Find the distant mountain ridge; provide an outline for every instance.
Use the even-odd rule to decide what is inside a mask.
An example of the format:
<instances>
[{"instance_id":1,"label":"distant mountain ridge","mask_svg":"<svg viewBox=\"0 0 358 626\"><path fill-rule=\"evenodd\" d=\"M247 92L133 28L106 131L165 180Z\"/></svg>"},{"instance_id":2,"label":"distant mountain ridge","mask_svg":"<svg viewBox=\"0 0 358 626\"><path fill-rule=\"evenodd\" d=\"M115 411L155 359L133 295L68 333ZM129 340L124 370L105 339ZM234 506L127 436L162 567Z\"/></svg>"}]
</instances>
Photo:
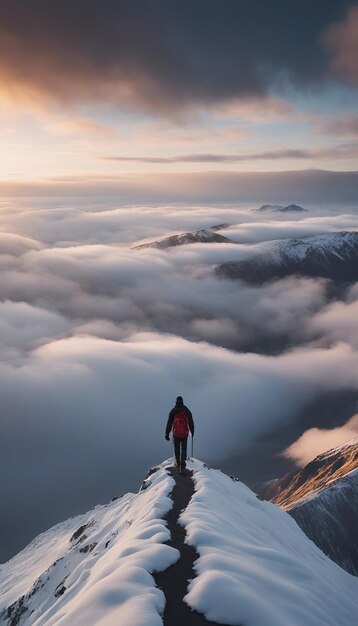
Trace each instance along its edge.
<instances>
[{"instance_id":1,"label":"distant mountain ridge","mask_svg":"<svg viewBox=\"0 0 358 626\"><path fill-rule=\"evenodd\" d=\"M257 212L279 212L283 213L296 212L308 212L308 210L296 204L292 203L292 204L286 206L280 205L275 205L265 204L260 207L260 208L254 210Z\"/></svg>"},{"instance_id":2,"label":"distant mountain ridge","mask_svg":"<svg viewBox=\"0 0 358 626\"><path fill-rule=\"evenodd\" d=\"M358 524L358 437L342 445L318 456L304 467L264 486L260 494L290 513L307 535L311 539L331 558L342 567L354 575L358 575L358 546L356 541Z\"/></svg>"},{"instance_id":3,"label":"distant mountain ridge","mask_svg":"<svg viewBox=\"0 0 358 626\"><path fill-rule=\"evenodd\" d=\"M139 244L137 244L131 247L135 249L152 248L162 249L194 243L235 243L230 239L214 231L228 227L226 224L221 224L212 229L201 229L196 231L177 234L150 242Z\"/></svg>"},{"instance_id":4,"label":"distant mountain ridge","mask_svg":"<svg viewBox=\"0 0 358 626\"><path fill-rule=\"evenodd\" d=\"M250 283L259 283L295 274L316 277L323 277L341 281L353 282L358 280L358 232L343 232L329 233L281 241L270 251L243 261L226 262L216 267L216 273L219 277L233 279L240 279Z\"/></svg>"}]
</instances>

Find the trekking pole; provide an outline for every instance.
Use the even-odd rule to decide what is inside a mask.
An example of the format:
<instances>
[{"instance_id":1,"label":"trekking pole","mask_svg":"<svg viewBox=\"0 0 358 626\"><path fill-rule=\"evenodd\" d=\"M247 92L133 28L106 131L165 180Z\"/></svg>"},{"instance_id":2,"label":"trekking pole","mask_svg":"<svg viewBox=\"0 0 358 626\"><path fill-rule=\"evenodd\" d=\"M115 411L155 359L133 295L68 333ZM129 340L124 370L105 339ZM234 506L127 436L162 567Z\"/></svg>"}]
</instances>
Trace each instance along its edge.
<instances>
[{"instance_id":1,"label":"trekking pole","mask_svg":"<svg viewBox=\"0 0 358 626\"><path fill-rule=\"evenodd\" d=\"M194 437L192 434L192 445L191 456L193 462L193 441Z\"/></svg>"}]
</instances>

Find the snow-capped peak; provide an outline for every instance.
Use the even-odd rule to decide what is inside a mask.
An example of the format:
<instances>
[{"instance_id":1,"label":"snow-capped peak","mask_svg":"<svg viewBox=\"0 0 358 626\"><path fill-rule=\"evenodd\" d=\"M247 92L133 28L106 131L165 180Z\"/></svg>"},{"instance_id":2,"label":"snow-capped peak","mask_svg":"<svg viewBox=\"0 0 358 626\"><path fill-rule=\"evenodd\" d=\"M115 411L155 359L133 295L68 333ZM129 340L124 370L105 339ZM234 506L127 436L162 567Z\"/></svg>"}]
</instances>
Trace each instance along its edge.
<instances>
[{"instance_id":1,"label":"snow-capped peak","mask_svg":"<svg viewBox=\"0 0 358 626\"><path fill-rule=\"evenodd\" d=\"M220 228L220 224L216 229L200 229L195 231L180 233L168 236L152 241L143 243L135 244L132 248L136 249L152 247L154 248L165 249L177 246L194 243L233 243L230 239L214 231ZM226 227L224 223L221 227Z\"/></svg>"},{"instance_id":2,"label":"snow-capped peak","mask_svg":"<svg viewBox=\"0 0 358 626\"><path fill-rule=\"evenodd\" d=\"M344 232L328 233L294 239L286 240L279 243L278 248L279 254L284 256L293 260L302 260L309 254L314 253L323 257L330 255L334 255L343 260L349 253L351 249L357 249L358 245L358 232Z\"/></svg>"},{"instance_id":3,"label":"snow-capped peak","mask_svg":"<svg viewBox=\"0 0 358 626\"><path fill-rule=\"evenodd\" d=\"M327 233L299 238L283 240L273 246L271 250L267 252L242 261L227 262L218 266L215 271L221 277L244 280L248 282L262 282L276 278L281 278L291 275L300 275L329 278L337 281L352 282L358 280L358 232L354 231L344 232Z\"/></svg>"}]
</instances>

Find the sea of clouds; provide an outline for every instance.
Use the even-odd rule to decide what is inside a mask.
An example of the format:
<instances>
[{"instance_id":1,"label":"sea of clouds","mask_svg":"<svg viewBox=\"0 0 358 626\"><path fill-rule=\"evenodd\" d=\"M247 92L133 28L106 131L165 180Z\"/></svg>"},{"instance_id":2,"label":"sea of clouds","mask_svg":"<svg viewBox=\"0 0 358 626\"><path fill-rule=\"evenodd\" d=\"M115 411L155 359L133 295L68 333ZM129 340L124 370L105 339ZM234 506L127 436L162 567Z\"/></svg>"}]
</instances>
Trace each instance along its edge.
<instances>
[{"instance_id":1,"label":"sea of clouds","mask_svg":"<svg viewBox=\"0 0 358 626\"><path fill-rule=\"evenodd\" d=\"M276 240L341 230L357 230L358 218L354 211L313 210L301 216L255 213L251 207L126 206L85 201L25 199L0 203L0 408L1 501L5 512L0 523L2 542L1 560L9 557L41 529L120 493L137 488L148 467L171 455L171 446L164 441L165 418L179 393L193 411L196 428L195 455L213 465L238 456L237 471L240 475L240 453L251 448L257 440L298 422L304 410L326 394L358 391L358 287L354 284L339 302L329 299L326 280L291 277L260 286L216 278L212 269L221 262L244 259L270 249ZM144 240L228 222L230 227L221 232L234 242L226 244L192 244L165 250L133 247ZM299 463L307 459L308 439L300 438L291 457ZM337 416L342 424L354 415ZM313 414L310 426L316 426Z\"/></svg>"}]
</instances>

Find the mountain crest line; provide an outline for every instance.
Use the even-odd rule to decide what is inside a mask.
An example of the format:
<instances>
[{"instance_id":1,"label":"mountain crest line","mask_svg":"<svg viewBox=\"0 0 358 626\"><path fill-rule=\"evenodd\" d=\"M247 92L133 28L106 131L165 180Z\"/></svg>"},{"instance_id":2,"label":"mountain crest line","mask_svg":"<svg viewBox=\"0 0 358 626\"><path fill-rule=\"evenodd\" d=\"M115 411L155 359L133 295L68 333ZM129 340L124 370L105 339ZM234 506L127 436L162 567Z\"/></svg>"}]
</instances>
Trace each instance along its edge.
<instances>
[{"instance_id":1,"label":"mountain crest line","mask_svg":"<svg viewBox=\"0 0 358 626\"><path fill-rule=\"evenodd\" d=\"M164 517L171 534L171 539L165 543L181 552L179 560L162 572L152 573L157 586L164 592L166 602L163 617L163 626L219 626L216 622L208 621L203 614L191 609L184 600L189 582L196 577L194 565L199 556L195 549L185 542L186 530L179 522L179 516L188 505L194 492L193 471L186 470L184 475L179 475L172 466L166 469L176 482L170 496L173 501L173 507Z\"/></svg>"}]
</instances>

